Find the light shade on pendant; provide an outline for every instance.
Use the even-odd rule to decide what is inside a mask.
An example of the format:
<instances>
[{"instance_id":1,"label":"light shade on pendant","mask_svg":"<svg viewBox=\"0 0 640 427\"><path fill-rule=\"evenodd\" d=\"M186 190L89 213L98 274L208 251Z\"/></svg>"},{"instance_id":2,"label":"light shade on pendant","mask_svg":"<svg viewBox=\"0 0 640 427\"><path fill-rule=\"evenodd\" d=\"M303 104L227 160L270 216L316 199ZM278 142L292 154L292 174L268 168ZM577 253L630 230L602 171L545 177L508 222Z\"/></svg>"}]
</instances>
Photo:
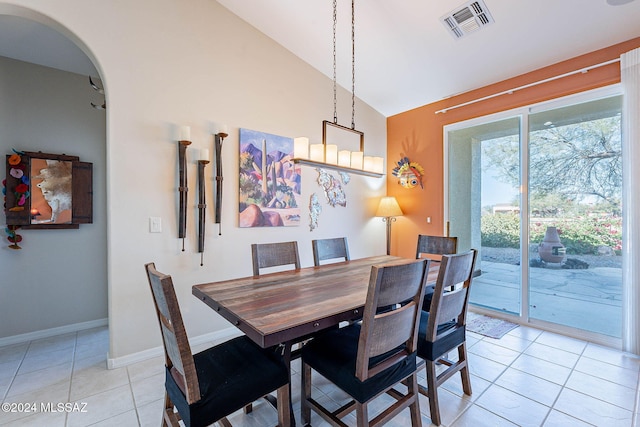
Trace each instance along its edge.
<instances>
[{"instance_id":1,"label":"light shade on pendant","mask_svg":"<svg viewBox=\"0 0 640 427\"><path fill-rule=\"evenodd\" d=\"M356 169L363 169L363 154L365 154L361 151L356 151L358 152L352 152L351 155L351 168Z\"/></svg>"},{"instance_id":2,"label":"light shade on pendant","mask_svg":"<svg viewBox=\"0 0 640 427\"><path fill-rule=\"evenodd\" d=\"M327 144L325 147L325 161L327 164L331 164L335 165L338 164L338 152L337 145L333 144Z\"/></svg>"},{"instance_id":3,"label":"light shade on pendant","mask_svg":"<svg viewBox=\"0 0 640 427\"><path fill-rule=\"evenodd\" d=\"M294 139L294 158L305 159L309 159L309 139L305 137L298 137Z\"/></svg>"},{"instance_id":4,"label":"light shade on pendant","mask_svg":"<svg viewBox=\"0 0 640 427\"><path fill-rule=\"evenodd\" d=\"M350 167L351 165L351 152L347 150L340 150L338 153L338 164L339 166Z\"/></svg>"},{"instance_id":5,"label":"light shade on pendant","mask_svg":"<svg viewBox=\"0 0 640 427\"><path fill-rule=\"evenodd\" d=\"M324 144L312 144L310 145L309 154L309 159L313 161L320 162L324 162Z\"/></svg>"}]
</instances>

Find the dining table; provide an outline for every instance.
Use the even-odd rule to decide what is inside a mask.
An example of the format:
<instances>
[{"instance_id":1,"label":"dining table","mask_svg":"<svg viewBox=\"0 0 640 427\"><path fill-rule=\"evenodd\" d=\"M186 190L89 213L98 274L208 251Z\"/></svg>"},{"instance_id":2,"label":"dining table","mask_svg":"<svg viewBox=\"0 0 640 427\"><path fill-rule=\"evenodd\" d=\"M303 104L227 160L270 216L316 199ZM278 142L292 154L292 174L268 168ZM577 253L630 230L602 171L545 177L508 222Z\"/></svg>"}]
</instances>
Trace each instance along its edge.
<instances>
[{"instance_id":1,"label":"dining table","mask_svg":"<svg viewBox=\"0 0 640 427\"><path fill-rule=\"evenodd\" d=\"M303 342L326 329L339 326L341 322L357 320L362 317L367 295L372 267L412 261L405 258L386 255L381 255L267 274L193 285L191 293L231 323L262 348L279 348L291 376L290 362L297 354L291 350L294 344ZM441 263L431 261L426 285L435 283ZM296 426L292 403L290 398L291 425ZM276 408L278 404L272 396L264 396Z\"/></svg>"},{"instance_id":2,"label":"dining table","mask_svg":"<svg viewBox=\"0 0 640 427\"><path fill-rule=\"evenodd\" d=\"M194 285L191 293L240 330L261 347L268 348L279 345L283 345L283 355L288 364L292 344L302 341L326 329L337 326L342 322L361 318L365 304L372 267L410 261L405 258L386 255L380 255L298 269ZM433 284L438 276L439 262L431 262L427 282Z\"/></svg>"}]
</instances>

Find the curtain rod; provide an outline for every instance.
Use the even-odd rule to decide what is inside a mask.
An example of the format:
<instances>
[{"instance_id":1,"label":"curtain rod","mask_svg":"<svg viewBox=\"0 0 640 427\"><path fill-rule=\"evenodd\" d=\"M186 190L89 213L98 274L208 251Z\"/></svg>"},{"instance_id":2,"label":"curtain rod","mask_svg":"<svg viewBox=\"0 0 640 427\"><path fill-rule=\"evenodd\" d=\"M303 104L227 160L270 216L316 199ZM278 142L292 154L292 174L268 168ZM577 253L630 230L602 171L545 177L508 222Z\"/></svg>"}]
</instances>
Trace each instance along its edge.
<instances>
[{"instance_id":1,"label":"curtain rod","mask_svg":"<svg viewBox=\"0 0 640 427\"><path fill-rule=\"evenodd\" d=\"M507 94L511 94L517 91L552 81L579 73L585 73L593 69L621 61L619 57L611 60L569 72L559 75L534 82L514 88L490 95L472 100L436 111L435 114L441 113L445 113L450 110L455 109L472 104Z\"/></svg>"}]
</instances>

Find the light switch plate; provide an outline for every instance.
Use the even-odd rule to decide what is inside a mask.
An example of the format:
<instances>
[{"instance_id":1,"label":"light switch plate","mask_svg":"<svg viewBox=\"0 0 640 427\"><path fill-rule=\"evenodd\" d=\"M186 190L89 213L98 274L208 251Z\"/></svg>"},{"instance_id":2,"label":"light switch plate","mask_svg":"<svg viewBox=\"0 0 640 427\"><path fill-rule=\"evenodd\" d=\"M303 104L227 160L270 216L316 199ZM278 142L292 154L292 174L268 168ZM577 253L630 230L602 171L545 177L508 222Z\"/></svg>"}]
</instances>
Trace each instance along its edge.
<instances>
[{"instance_id":1,"label":"light switch plate","mask_svg":"<svg viewBox=\"0 0 640 427\"><path fill-rule=\"evenodd\" d=\"M158 233L162 232L162 221L160 217L150 217L149 220L149 231L152 233Z\"/></svg>"}]
</instances>

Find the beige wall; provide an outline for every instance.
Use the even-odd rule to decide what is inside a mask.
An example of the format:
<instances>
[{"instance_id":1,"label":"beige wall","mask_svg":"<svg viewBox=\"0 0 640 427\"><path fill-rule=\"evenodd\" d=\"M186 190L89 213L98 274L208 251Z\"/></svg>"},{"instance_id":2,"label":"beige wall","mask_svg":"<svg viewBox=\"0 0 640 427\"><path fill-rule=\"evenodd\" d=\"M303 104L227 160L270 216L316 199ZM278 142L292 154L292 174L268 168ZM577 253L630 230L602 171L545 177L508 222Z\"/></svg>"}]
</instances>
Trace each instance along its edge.
<instances>
[{"instance_id":1,"label":"beige wall","mask_svg":"<svg viewBox=\"0 0 640 427\"><path fill-rule=\"evenodd\" d=\"M142 265L152 260L160 270L173 276L188 332L193 337L232 327L191 295L191 284L251 274L249 243L284 240L299 240L302 265L312 265L310 241L314 238L347 235L353 258L384 253L384 224L373 216L378 199L385 193L385 180L353 176L347 187L347 208L333 208L324 203L319 228L310 233L308 225L308 201L312 192L322 195L314 169L303 167L301 227L244 230L237 227L238 181L238 131L240 127L286 136L309 136L313 142L321 142L321 120L332 118L332 81L212 1L139 0L134 2L103 2L79 0L22 0L18 2L0 1L0 13L15 14L42 22L68 35L88 54L101 74L107 90L107 128L106 132L109 322L111 339L110 358L118 361L160 345L160 335ZM188 171L190 184L187 250L183 253L177 234L176 125L191 125L192 144L189 154L202 147L212 148L211 133L217 124L229 125L230 135L223 147L225 175L222 237L217 235L209 208L204 267L200 266L195 227L196 168L190 155ZM366 151L374 156L386 153L386 118L359 101L356 106L356 126L365 133ZM351 103L349 93L339 90L339 117L349 117ZM163 233L148 233L148 217L157 215L163 219ZM210 191L207 202L212 207Z\"/></svg>"}]
</instances>

